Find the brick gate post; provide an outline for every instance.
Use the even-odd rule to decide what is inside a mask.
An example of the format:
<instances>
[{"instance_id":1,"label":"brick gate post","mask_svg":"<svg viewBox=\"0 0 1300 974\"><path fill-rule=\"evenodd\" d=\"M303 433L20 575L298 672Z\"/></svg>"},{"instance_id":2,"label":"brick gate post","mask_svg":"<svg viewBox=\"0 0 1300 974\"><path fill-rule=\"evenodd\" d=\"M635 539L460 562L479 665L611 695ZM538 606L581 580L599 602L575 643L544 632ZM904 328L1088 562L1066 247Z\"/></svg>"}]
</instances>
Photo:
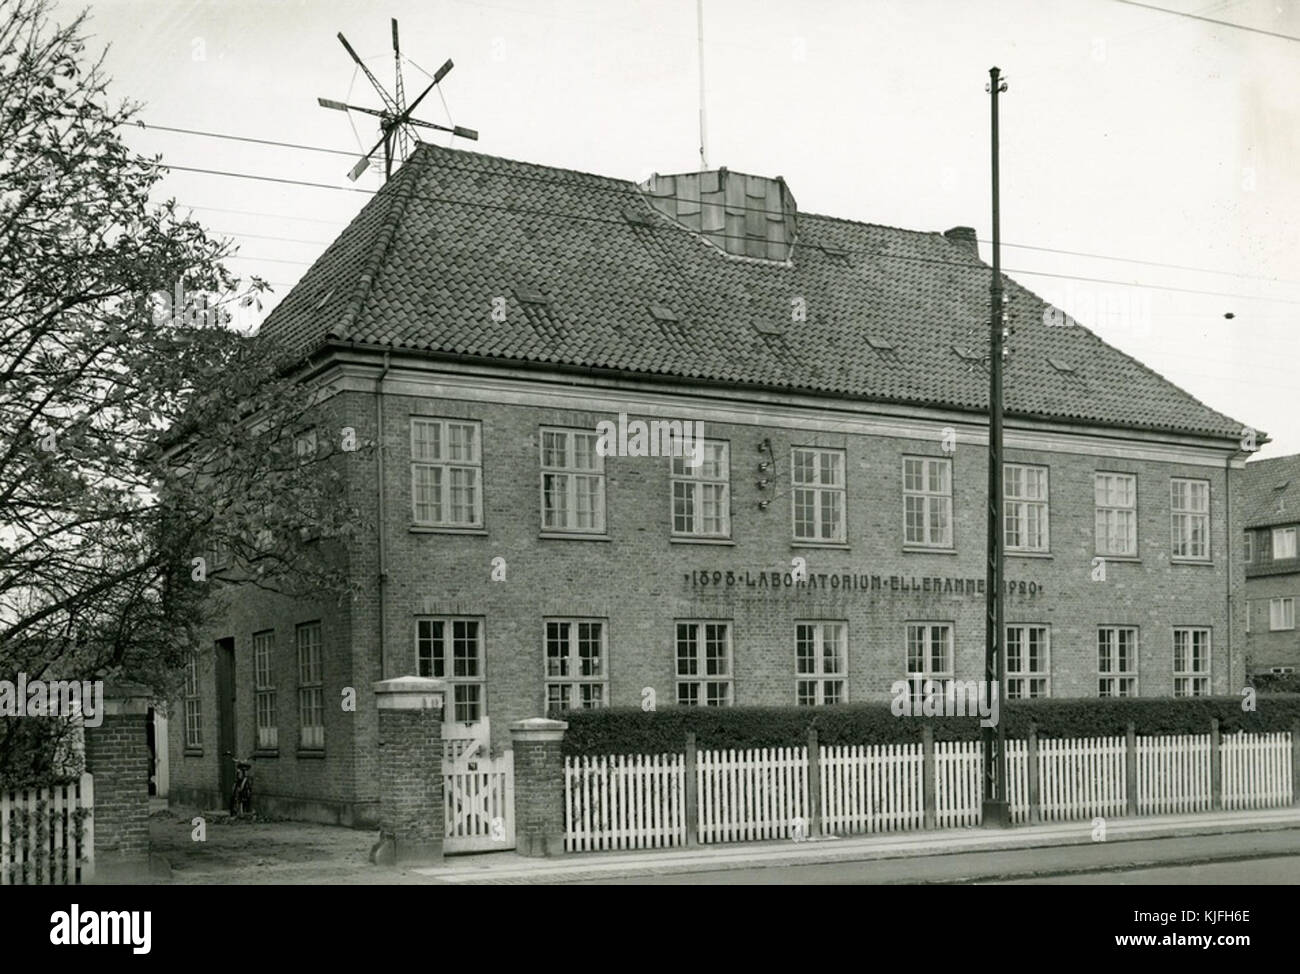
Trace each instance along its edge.
<instances>
[{"instance_id":1,"label":"brick gate post","mask_svg":"<svg viewBox=\"0 0 1300 974\"><path fill-rule=\"evenodd\" d=\"M535 857L560 855L564 853L565 824L564 812L565 790L564 765L561 747L567 722L542 718L530 718L512 723L510 728L513 742L515 799L516 851L522 855Z\"/></svg>"},{"instance_id":2,"label":"brick gate post","mask_svg":"<svg viewBox=\"0 0 1300 974\"><path fill-rule=\"evenodd\" d=\"M383 864L428 862L441 862L445 830L442 763L442 719L447 687L442 679L408 676L379 681L373 684L378 712L380 817L380 840L371 851L371 861Z\"/></svg>"},{"instance_id":3,"label":"brick gate post","mask_svg":"<svg viewBox=\"0 0 1300 974\"><path fill-rule=\"evenodd\" d=\"M151 758L147 738L147 716L153 693L148 688L137 684L111 683L104 688L102 715L88 715L91 720L102 717L96 726L84 725L86 770L93 775L94 807L91 813L94 839L95 882L128 882L148 875L150 852L148 781L151 767Z\"/></svg>"}]
</instances>

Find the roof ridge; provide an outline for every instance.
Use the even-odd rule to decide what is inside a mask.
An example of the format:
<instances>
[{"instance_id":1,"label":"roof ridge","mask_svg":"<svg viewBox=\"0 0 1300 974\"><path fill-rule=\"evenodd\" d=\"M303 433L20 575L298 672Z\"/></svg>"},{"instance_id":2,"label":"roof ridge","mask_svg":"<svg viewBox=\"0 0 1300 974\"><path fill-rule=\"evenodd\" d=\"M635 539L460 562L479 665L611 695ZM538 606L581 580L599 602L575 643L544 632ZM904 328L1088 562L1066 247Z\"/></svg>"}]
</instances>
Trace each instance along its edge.
<instances>
[{"instance_id":1,"label":"roof ridge","mask_svg":"<svg viewBox=\"0 0 1300 974\"><path fill-rule=\"evenodd\" d=\"M561 166L557 166L486 153L473 150L441 146L430 143L421 143L410 157L412 161L426 155L441 154L474 158L508 163L512 165L534 170L544 170L588 178L618 184L628 188L634 189L639 185L635 180Z\"/></svg>"},{"instance_id":2,"label":"roof ridge","mask_svg":"<svg viewBox=\"0 0 1300 974\"><path fill-rule=\"evenodd\" d=\"M416 181L416 175L406 176L407 171L417 172L416 166L412 165L416 160L418 152L414 154L380 190L376 198L390 190L387 208L373 235L371 251L362 267L350 305L339 322L330 330L329 335L336 338L345 338L353 330L369 296L373 290L375 281L387 257L409 202L415 194L411 192L402 192L402 183Z\"/></svg>"}]
</instances>

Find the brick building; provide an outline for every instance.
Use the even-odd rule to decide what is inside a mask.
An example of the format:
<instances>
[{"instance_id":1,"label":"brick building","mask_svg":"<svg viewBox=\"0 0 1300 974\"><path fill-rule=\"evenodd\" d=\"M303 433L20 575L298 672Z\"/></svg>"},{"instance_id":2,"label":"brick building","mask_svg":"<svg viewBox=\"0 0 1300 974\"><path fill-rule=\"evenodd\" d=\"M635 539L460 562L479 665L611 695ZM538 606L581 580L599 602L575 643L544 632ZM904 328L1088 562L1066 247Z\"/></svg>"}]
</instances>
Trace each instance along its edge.
<instances>
[{"instance_id":1,"label":"brick building","mask_svg":"<svg viewBox=\"0 0 1300 974\"><path fill-rule=\"evenodd\" d=\"M566 705L813 704L887 699L892 682L912 675L980 679L983 665L987 375L979 361L987 330L989 277L971 229L920 233L802 213L785 182L720 170L630 182L424 145L344 231L266 322L265 331L305 357L359 437L382 445L374 462L350 467L349 480L375 527L348 555L363 594L344 607L247 596L210 635L215 654L197 658L172 740L172 796L217 798L219 748L257 754L257 793L262 801L297 815L361 825L375 820L376 718L368 688L381 677L434 674L451 681L445 732L506 744L508 723ZM1242 684L1240 513L1230 501L1244 463L1238 422L1212 410L1008 280L1012 348L1005 377L1009 692L1057 696L1227 693ZM642 444L635 422L703 424L702 463L664 456L602 455L602 422L629 434L627 455ZM355 713L339 707L343 687L358 689Z\"/></svg>"},{"instance_id":2,"label":"brick building","mask_svg":"<svg viewBox=\"0 0 1300 974\"><path fill-rule=\"evenodd\" d=\"M1241 476L1244 526L1245 600L1245 660L1249 674L1294 674L1300 663L1300 635L1295 628L1295 607L1300 595L1300 553L1297 549L1297 536L1300 532L1300 454L1248 463Z\"/></svg>"}]
</instances>

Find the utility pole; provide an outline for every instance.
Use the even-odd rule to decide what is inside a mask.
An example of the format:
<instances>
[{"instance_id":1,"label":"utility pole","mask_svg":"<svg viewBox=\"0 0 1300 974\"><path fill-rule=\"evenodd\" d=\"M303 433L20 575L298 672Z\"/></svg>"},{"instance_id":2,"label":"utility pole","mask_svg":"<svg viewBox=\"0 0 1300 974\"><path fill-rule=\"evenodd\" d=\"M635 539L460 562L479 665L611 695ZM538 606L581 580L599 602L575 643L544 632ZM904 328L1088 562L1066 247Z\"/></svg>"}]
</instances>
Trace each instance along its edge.
<instances>
[{"instance_id":1,"label":"utility pole","mask_svg":"<svg viewBox=\"0 0 1300 974\"><path fill-rule=\"evenodd\" d=\"M982 728L983 770L982 822L985 826L1002 827L1010 825L1009 803L1007 798L1005 725L1001 717L1001 706L1005 700L1004 541L1003 508L1003 367L1008 337L1000 265L998 98L1007 88L1006 82L1000 79L1000 68L992 67L986 89L991 95L992 254L991 310L989 348L989 415L987 528L985 681L990 695L997 693L999 719L996 728Z\"/></svg>"}]
</instances>

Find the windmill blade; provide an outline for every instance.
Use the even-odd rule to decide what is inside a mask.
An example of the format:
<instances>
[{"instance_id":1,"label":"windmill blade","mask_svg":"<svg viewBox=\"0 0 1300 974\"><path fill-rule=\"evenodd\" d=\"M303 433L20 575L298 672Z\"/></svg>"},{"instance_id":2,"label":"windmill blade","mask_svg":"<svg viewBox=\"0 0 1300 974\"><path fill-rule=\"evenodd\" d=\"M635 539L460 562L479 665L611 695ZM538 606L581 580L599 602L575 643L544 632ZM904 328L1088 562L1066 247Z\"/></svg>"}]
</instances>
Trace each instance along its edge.
<instances>
[{"instance_id":1,"label":"windmill blade","mask_svg":"<svg viewBox=\"0 0 1300 974\"><path fill-rule=\"evenodd\" d=\"M438 69L433 78L434 85L440 82L445 75L450 72L454 66L453 60L449 59Z\"/></svg>"},{"instance_id":2,"label":"windmill blade","mask_svg":"<svg viewBox=\"0 0 1300 974\"><path fill-rule=\"evenodd\" d=\"M369 167L371 155L384 145L384 143L388 140L390 129L385 126L384 134L380 139L365 155L361 157L353 168L348 174L349 180L354 181Z\"/></svg>"},{"instance_id":3,"label":"windmill blade","mask_svg":"<svg viewBox=\"0 0 1300 974\"><path fill-rule=\"evenodd\" d=\"M398 24L395 18L391 18L392 40L395 57L400 58L400 50L398 36Z\"/></svg>"},{"instance_id":4,"label":"windmill blade","mask_svg":"<svg viewBox=\"0 0 1300 974\"><path fill-rule=\"evenodd\" d=\"M347 52L367 78L380 96L386 107L395 114L400 114L400 111L395 103L368 68L362 61L345 37L341 31L336 35Z\"/></svg>"},{"instance_id":5,"label":"windmill blade","mask_svg":"<svg viewBox=\"0 0 1300 974\"><path fill-rule=\"evenodd\" d=\"M318 104L322 107L343 111L354 111L367 114L386 120L392 119L391 113L353 105L346 104L335 100L318 97Z\"/></svg>"},{"instance_id":6,"label":"windmill blade","mask_svg":"<svg viewBox=\"0 0 1300 974\"><path fill-rule=\"evenodd\" d=\"M479 134L477 131L469 128L458 126L454 126L450 127L415 119L410 119L405 123L410 125L423 127L451 133L456 136L472 140L478 140Z\"/></svg>"},{"instance_id":7,"label":"windmill blade","mask_svg":"<svg viewBox=\"0 0 1300 974\"><path fill-rule=\"evenodd\" d=\"M396 18L391 18L391 23L394 58L395 82L395 101L399 111L405 110L405 92L398 32L398 26ZM409 141L410 137L406 129L399 126L395 132L398 155L405 158L409 150Z\"/></svg>"}]
</instances>

